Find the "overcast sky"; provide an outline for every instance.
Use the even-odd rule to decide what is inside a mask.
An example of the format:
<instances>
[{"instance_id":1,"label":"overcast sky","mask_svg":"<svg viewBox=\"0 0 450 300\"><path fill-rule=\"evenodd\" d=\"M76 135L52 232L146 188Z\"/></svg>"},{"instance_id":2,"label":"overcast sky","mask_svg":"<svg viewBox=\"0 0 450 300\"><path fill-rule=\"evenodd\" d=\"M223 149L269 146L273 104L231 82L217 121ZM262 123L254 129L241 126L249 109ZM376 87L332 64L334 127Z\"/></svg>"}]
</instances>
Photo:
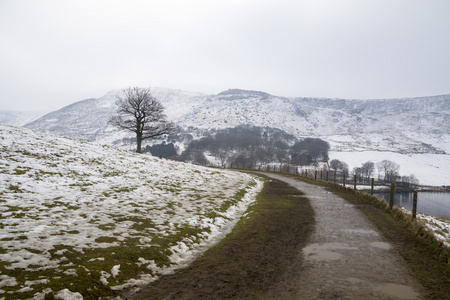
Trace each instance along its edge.
<instances>
[{"instance_id":1,"label":"overcast sky","mask_svg":"<svg viewBox=\"0 0 450 300\"><path fill-rule=\"evenodd\" d=\"M215 94L230 88L260 90L274 95L292 97L322 97L364 99L441 95L450 93L450 0L218 0L105 1L61 0L0 0L0 110L54 110L83 99L101 97L109 91L130 86L156 86L210 94Z\"/></svg>"}]
</instances>

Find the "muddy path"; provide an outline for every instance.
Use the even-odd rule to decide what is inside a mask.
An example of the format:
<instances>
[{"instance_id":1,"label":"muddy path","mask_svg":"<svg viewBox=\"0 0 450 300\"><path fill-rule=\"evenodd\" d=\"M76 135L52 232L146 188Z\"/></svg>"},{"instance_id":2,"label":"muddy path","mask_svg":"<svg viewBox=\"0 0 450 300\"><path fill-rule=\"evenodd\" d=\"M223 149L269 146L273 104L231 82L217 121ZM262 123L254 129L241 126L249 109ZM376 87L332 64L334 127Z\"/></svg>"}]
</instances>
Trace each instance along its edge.
<instances>
[{"instance_id":1,"label":"muddy path","mask_svg":"<svg viewBox=\"0 0 450 300\"><path fill-rule=\"evenodd\" d=\"M309 200L312 207L315 212L315 228L306 246L298 251L297 261L303 262L300 270L291 269L287 276L273 289L268 293L266 299L425 299L425 293L423 287L416 281L406 263L361 211L340 197L328 192L325 188L275 174L264 174L273 178L286 182L290 185L302 191ZM293 268L298 264L292 263Z\"/></svg>"},{"instance_id":2,"label":"muddy path","mask_svg":"<svg viewBox=\"0 0 450 300\"><path fill-rule=\"evenodd\" d=\"M387 214L368 204L356 201L352 204L323 187L306 183L297 179L276 174L260 173L275 179L267 182L248 219L239 223L227 237L186 268L178 271L174 274L163 277L136 293L126 293L123 298L134 299L343 299L450 299L450 277L446 265L434 255L428 246L390 221L386 222ZM410 267L413 260L413 267L428 271L424 277L430 278L424 288L414 277ZM362 211L373 210L371 222ZM387 241L384 237L387 232L393 236ZM379 232L384 225L383 234ZM406 265L405 258L410 265Z\"/></svg>"},{"instance_id":3,"label":"muddy path","mask_svg":"<svg viewBox=\"0 0 450 300\"><path fill-rule=\"evenodd\" d=\"M271 291L285 274L292 270L298 271L301 267L301 257L299 261L297 251L305 246L314 227L314 213L308 201L301 192L281 181L273 180L266 182L262 191L258 196L258 200L252 207L249 216L240 220L230 233L217 245L210 249L186 268L178 270L175 274L164 276L137 292L129 291L122 295L121 299L253 299L261 299ZM293 263L298 264L298 268L292 268Z\"/></svg>"}]
</instances>

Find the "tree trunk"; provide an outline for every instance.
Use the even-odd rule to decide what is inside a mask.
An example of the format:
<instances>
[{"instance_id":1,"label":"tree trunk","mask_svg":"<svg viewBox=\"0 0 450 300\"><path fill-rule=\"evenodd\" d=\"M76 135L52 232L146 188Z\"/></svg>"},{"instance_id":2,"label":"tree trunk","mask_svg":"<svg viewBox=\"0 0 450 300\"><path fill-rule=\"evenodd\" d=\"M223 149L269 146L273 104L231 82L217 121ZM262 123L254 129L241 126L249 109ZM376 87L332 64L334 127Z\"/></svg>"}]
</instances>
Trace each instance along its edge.
<instances>
[{"instance_id":1,"label":"tree trunk","mask_svg":"<svg viewBox=\"0 0 450 300\"><path fill-rule=\"evenodd\" d=\"M138 134L136 135L137 141L137 148L136 152L138 153L142 153L141 149L142 139L142 134Z\"/></svg>"}]
</instances>

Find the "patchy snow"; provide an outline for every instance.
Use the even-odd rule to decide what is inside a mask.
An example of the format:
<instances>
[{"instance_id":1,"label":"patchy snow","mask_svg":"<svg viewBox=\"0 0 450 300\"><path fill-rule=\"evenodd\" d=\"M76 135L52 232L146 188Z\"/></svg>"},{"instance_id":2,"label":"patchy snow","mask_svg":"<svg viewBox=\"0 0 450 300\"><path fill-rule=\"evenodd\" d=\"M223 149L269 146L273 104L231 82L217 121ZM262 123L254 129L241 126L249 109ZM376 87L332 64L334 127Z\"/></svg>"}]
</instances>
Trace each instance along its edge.
<instances>
[{"instance_id":1,"label":"patchy snow","mask_svg":"<svg viewBox=\"0 0 450 300\"><path fill-rule=\"evenodd\" d=\"M111 270L111 275L112 273L113 277L117 277L120 271L120 263L119 265L115 265Z\"/></svg>"},{"instance_id":2,"label":"patchy snow","mask_svg":"<svg viewBox=\"0 0 450 300\"><path fill-rule=\"evenodd\" d=\"M0 275L0 288L7 286L13 286L17 285L17 281L16 278L12 277L10 277L7 275Z\"/></svg>"},{"instance_id":3,"label":"patchy snow","mask_svg":"<svg viewBox=\"0 0 450 300\"><path fill-rule=\"evenodd\" d=\"M416 213L416 218L423 221L428 230L432 231L437 239L443 243L446 247L450 248L450 220L438 218L420 213ZM407 214L412 215L411 211L407 209L402 207L402 211Z\"/></svg>"},{"instance_id":4,"label":"patchy snow","mask_svg":"<svg viewBox=\"0 0 450 300\"><path fill-rule=\"evenodd\" d=\"M334 159L338 159L348 164L350 171L355 167L360 167L364 162L371 161L375 163L375 164L383 160L390 160L398 164L400 166L399 175L409 176L413 173L419 180L420 185L439 186L450 186L450 159L450 155L440 154L406 154L384 151L358 151L340 152L330 151L329 156L330 160Z\"/></svg>"},{"instance_id":5,"label":"patchy snow","mask_svg":"<svg viewBox=\"0 0 450 300\"><path fill-rule=\"evenodd\" d=\"M72 292L69 290L67 288L56 293L55 298L55 299L70 300L82 300L83 298L81 294L77 292Z\"/></svg>"},{"instance_id":6,"label":"patchy snow","mask_svg":"<svg viewBox=\"0 0 450 300\"><path fill-rule=\"evenodd\" d=\"M50 286L58 286L58 279L80 276L80 272L99 274L98 280L117 289L138 284L144 284L187 264L229 232L255 198L262 186L262 182L250 175L226 170L218 170L151 157L108 147L0 124L0 262L0 293L9 295L26 288L28 292L32 289L36 297L43 297ZM54 289L57 299L80 299L77 289ZM142 271L138 279L128 276L126 270L137 268ZM135 251L130 258L128 251ZM14 276L23 271L23 276Z\"/></svg>"}]
</instances>

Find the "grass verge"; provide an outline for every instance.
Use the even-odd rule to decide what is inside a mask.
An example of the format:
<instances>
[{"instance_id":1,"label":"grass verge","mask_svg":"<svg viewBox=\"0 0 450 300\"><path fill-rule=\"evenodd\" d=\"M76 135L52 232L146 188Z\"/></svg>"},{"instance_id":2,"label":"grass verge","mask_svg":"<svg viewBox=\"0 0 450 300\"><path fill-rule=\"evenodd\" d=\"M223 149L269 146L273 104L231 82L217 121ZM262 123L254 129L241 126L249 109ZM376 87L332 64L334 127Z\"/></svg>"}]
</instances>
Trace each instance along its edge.
<instances>
[{"instance_id":1,"label":"grass verge","mask_svg":"<svg viewBox=\"0 0 450 300\"><path fill-rule=\"evenodd\" d=\"M144 289L138 294L133 296L134 299L256 299L275 284L286 271L296 256L297 250L302 248L306 243L314 225L314 214L308 200L303 197L301 192L283 182L272 180L267 180L255 204L250 207L251 212L241 219L231 232L217 245L210 249L188 267L178 271L174 274L163 277Z\"/></svg>"}]
</instances>

